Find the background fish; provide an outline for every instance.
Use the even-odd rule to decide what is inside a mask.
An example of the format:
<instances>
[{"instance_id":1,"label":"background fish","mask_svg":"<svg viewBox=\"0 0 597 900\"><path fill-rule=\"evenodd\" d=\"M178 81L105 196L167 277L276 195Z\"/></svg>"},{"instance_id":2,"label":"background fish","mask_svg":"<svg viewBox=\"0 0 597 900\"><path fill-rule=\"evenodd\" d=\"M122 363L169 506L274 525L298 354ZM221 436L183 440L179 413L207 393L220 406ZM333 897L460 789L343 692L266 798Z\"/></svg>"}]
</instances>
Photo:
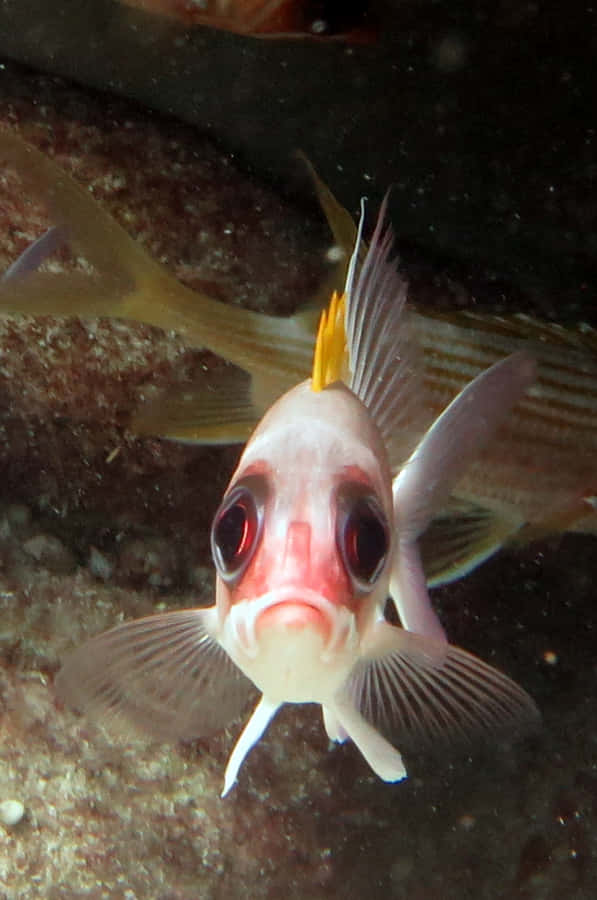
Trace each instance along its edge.
<instances>
[{"instance_id":1,"label":"background fish","mask_svg":"<svg viewBox=\"0 0 597 900\"><path fill-rule=\"evenodd\" d=\"M352 739L375 772L386 781L398 781L407 775L400 753L389 739L419 742L536 722L537 709L524 690L468 652L449 645L430 605L417 553L417 540L455 480L535 377L533 361L523 353L512 355L476 378L446 409L411 452L411 425L421 398L417 356L405 311L406 288L390 259L391 233L383 230L383 208L368 252L357 274L358 240L349 270L344 298L334 298L320 325L311 378L290 390L268 410L247 444L215 518L210 539L217 575L215 607L162 614L125 624L92 640L68 657L57 679L58 696L73 706L101 716L124 716L158 737L191 738L225 726L243 708L253 683L262 695L231 754L224 779L224 795L232 788L243 760L283 703L320 703L326 731L332 740ZM389 625L383 614L388 594L394 599L404 628ZM392 482L392 468L401 471Z\"/></svg>"},{"instance_id":2,"label":"background fish","mask_svg":"<svg viewBox=\"0 0 597 900\"><path fill-rule=\"evenodd\" d=\"M421 397L428 425L472 377L510 352L527 349L538 362L538 381L494 439L471 465L420 540L427 579L434 585L463 575L509 541L524 541L562 530L597 531L597 514L594 507L597 448L597 337L591 328L573 331L520 316L500 317L458 313L447 315L415 313L412 326L423 349L424 392ZM309 373L318 310L330 288L342 283L348 263L340 261L316 298L291 317L279 318L232 307L181 285L143 250L87 193L40 152L6 131L0 134L0 156L17 170L28 188L47 203L55 222L77 253L91 262L93 273L29 272L0 284L0 310L43 315L114 316L177 330L191 346L204 346L235 363L215 384L189 385L188 390L143 407L130 425L135 432L204 443L244 442L270 403ZM310 168L337 245L350 253L357 232L352 218Z\"/></svg>"},{"instance_id":3,"label":"background fish","mask_svg":"<svg viewBox=\"0 0 597 900\"><path fill-rule=\"evenodd\" d=\"M176 20L187 26L201 25L228 31L238 34L263 38L301 38L338 39L360 42L373 40L376 32L368 18L368 0L119 0L124 4Z\"/></svg>"}]
</instances>

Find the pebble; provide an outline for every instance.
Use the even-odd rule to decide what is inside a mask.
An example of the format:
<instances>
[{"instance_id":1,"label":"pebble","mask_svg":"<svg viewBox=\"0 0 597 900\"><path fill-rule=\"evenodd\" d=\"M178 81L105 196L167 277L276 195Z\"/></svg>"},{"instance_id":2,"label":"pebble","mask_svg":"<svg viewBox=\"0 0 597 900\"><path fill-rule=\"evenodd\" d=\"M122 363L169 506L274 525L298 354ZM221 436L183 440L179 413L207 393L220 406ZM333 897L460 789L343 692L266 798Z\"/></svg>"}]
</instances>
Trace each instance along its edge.
<instances>
[{"instance_id":1,"label":"pebble","mask_svg":"<svg viewBox=\"0 0 597 900\"><path fill-rule=\"evenodd\" d=\"M30 538L22 544L23 550L39 564L53 573L62 574L68 574L74 571L76 567L76 562L73 555L63 543L56 536L40 533Z\"/></svg>"},{"instance_id":2,"label":"pebble","mask_svg":"<svg viewBox=\"0 0 597 900\"><path fill-rule=\"evenodd\" d=\"M6 511L6 518L9 524L15 529L22 529L27 527L31 521L31 510L23 504L11 504Z\"/></svg>"},{"instance_id":3,"label":"pebble","mask_svg":"<svg viewBox=\"0 0 597 900\"><path fill-rule=\"evenodd\" d=\"M162 589L171 587L180 576L179 568L175 552L169 543L161 538L133 538L123 544L120 550L118 564L118 575L124 580L137 587L149 586Z\"/></svg>"},{"instance_id":4,"label":"pebble","mask_svg":"<svg viewBox=\"0 0 597 900\"><path fill-rule=\"evenodd\" d=\"M107 582L111 579L114 569L114 564L109 557L104 554L95 547L91 545L89 557L89 568L94 577Z\"/></svg>"},{"instance_id":5,"label":"pebble","mask_svg":"<svg viewBox=\"0 0 597 900\"><path fill-rule=\"evenodd\" d=\"M17 825L23 818L25 811L24 805L20 801L12 799L0 801L0 823L8 827Z\"/></svg>"}]
</instances>

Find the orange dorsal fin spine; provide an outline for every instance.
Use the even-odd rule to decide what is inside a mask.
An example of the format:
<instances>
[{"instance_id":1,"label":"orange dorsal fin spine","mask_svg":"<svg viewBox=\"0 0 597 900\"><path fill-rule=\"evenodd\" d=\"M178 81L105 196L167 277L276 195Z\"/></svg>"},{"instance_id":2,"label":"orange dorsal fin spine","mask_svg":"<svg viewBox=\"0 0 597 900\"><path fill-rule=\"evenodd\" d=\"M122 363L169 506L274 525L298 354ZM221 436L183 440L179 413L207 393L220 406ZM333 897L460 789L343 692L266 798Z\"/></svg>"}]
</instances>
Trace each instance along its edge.
<instances>
[{"instance_id":1,"label":"orange dorsal fin spine","mask_svg":"<svg viewBox=\"0 0 597 900\"><path fill-rule=\"evenodd\" d=\"M321 315L314 355L311 387L313 391L319 392L329 385L342 379L345 369L347 348L345 326L345 294L339 295L334 291L328 307Z\"/></svg>"}]
</instances>

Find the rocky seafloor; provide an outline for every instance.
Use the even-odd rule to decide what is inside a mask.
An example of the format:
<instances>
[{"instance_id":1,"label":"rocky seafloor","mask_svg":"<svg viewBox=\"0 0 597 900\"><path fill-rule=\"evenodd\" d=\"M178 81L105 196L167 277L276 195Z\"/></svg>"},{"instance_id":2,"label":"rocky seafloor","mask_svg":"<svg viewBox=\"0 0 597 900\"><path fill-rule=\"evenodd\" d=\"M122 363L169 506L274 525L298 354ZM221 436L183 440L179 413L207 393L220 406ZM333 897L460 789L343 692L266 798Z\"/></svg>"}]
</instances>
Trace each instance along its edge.
<instances>
[{"instance_id":1,"label":"rocky seafloor","mask_svg":"<svg viewBox=\"0 0 597 900\"><path fill-rule=\"evenodd\" d=\"M381 783L352 746L329 747L316 709L285 707L247 761L230 796L220 800L224 768L241 722L214 738L173 746L120 741L57 705L51 684L64 652L105 627L159 609L212 602L213 578L207 539L209 523L233 466L237 449L193 449L154 439L137 439L127 428L128 417L148 385L184 384L198 369L216 365L209 354L186 348L175 335L121 322L12 318L0 321L0 440L2 487L0 514L0 801L19 800L25 812L18 824L0 826L0 898L183 900L245 896L257 898L549 898L594 896L597 818L595 543L590 537L568 536L495 558L467 579L434 594L452 640L507 671L534 696L543 713L543 729L519 743L500 742L467 754L408 758L409 779L395 786ZM327 232L234 167L229 157L182 126L105 96L86 93L49 78L5 66L0 87L0 122L26 136L78 177L115 216L182 280L229 301L283 313L313 291L323 272ZM45 214L7 170L0 173L0 268L15 258L46 225ZM440 278L419 288L428 300L442 293Z\"/></svg>"}]
</instances>

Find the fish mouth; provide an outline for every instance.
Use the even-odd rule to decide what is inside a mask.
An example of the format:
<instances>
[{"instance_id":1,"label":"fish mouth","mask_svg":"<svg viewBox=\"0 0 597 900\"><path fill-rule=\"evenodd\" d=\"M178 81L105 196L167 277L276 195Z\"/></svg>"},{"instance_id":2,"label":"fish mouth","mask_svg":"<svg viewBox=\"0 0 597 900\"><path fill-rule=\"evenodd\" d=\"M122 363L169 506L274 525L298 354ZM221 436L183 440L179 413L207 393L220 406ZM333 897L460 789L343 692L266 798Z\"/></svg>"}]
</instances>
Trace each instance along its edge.
<instances>
[{"instance_id":1,"label":"fish mouth","mask_svg":"<svg viewBox=\"0 0 597 900\"><path fill-rule=\"evenodd\" d=\"M296 631L307 628L320 636L323 645L322 660L330 659L349 642L356 641L356 626L354 614L346 607L336 605L314 590L300 586L288 585L268 592L257 598L239 600L231 609L229 614L234 635L238 644L247 655L253 658L259 654L261 638L276 631Z\"/></svg>"},{"instance_id":2,"label":"fish mouth","mask_svg":"<svg viewBox=\"0 0 597 900\"><path fill-rule=\"evenodd\" d=\"M329 637L330 624L327 618L318 607L310 603L306 603L301 600L288 600L276 603L264 610L259 617L257 624L258 631L268 627L276 627L299 628L313 625L325 633L326 641Z\"/></svg>"}]
</instances>

